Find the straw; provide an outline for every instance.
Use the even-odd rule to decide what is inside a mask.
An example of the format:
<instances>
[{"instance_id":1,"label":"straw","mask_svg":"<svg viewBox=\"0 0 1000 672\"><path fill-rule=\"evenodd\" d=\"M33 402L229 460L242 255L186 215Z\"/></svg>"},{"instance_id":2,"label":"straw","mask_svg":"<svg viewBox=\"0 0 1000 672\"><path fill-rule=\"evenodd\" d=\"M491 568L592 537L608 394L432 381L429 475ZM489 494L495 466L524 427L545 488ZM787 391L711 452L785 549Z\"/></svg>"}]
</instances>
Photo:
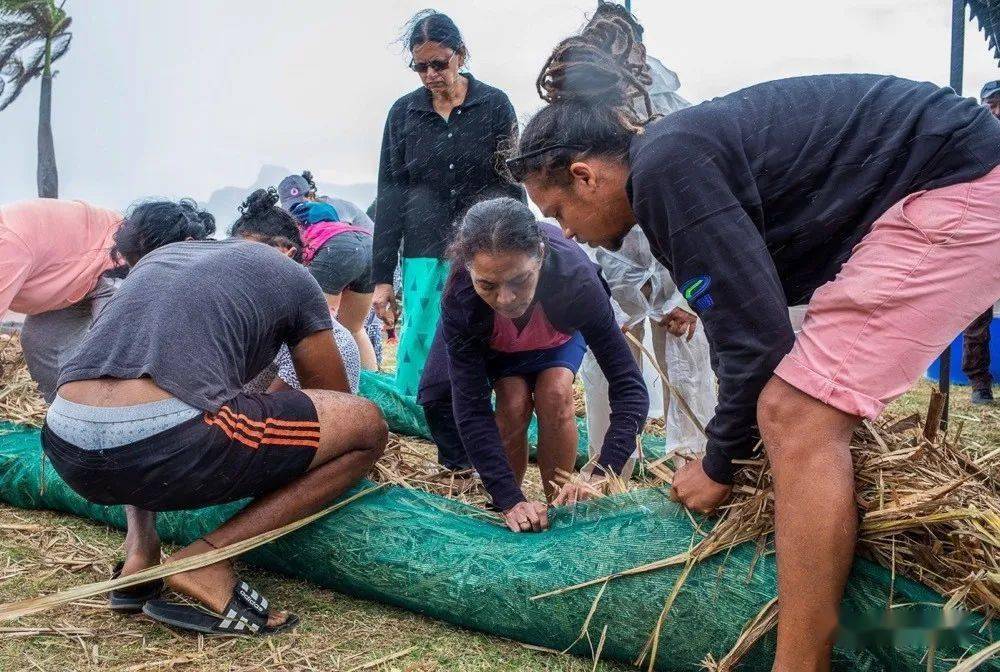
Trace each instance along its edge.
<instances>
[{"instance_id":1,"label":"straw","mask_svg":"<svg viewBox=\"0 0 1000 672\"><path fill-rule=\"evenodd\" d=\"M242 554L275 540L307 525L385 486L376 485L365 489L353 495L304 518L244 540L194 556L156 566L125 577L92 583L36 598L0 605L0 622L13 620L107 592L198 569Z\"/></svg>"}]
</instances>

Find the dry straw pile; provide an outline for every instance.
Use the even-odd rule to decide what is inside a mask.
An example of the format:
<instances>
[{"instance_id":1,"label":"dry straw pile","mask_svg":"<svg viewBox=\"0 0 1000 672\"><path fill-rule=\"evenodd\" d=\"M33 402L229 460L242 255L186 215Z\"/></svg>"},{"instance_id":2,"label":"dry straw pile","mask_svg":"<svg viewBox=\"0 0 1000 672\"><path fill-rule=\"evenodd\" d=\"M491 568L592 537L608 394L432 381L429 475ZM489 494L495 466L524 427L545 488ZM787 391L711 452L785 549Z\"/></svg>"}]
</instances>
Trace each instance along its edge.
<instances>
[{"instance_id":1,"label":"dry straw pile","mask_svg":"<svg viewBox=\"0 0 1000 672\"><path fill-rule=\"evenodd\" d=\"M0 420L40 427L44 418L46 406L38 394L36 385L30 376L22 355L19 335L15 333L0 333Z\"/></svg>"}]
</instances>

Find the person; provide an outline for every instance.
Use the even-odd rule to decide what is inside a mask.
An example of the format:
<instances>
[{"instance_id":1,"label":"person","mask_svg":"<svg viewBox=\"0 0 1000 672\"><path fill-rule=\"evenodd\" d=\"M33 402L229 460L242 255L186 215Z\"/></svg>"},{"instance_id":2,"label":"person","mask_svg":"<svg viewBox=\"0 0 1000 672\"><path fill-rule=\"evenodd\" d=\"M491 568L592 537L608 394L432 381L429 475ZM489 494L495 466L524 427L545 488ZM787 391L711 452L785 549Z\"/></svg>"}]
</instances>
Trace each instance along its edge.
<instances>
[{"instance_id":1,"label":"person","mask_svg":"<svg viewBox=\"0 0 1000 672\"><path fill-rule=\"evenodd\" d=\"M995 401L992 390L993 380L990 370L990 329L993 318L993 306L991 305L970 324L963 332L963 346L961 366L962 371L968 379L971 387L971 403L977 405L993 405ZM981 91L981 102L996 118L1000 119L1000 80L995 80L985 84Z\"/></svg>"},{"instance_id":2,"label":"person","mask_svg":"<svg viewBox=\"0 0 1000 672\"><path fill-rule=\"evenodd\" d=\"M270 246L243 240L189 240L166 245L140 256L144 245L130 219L188 217L181 207L155 203L136 206L116 237L116 246L132 269L59 374L57 393L42 429L42 447L56 471L80 495L95 503L126 505L126 556L114 574L126 576L160 563L160 545L155 526L156 512L201 507L253 497L253 501L216 529L168 557L169 563L227 546L290 523L324 507L362 477L380 455L387 440L387 428L379 410L369 401L349 394L344 367L330 332L331 318L323 293L306 269ZM299 619L273 608L262 595L236 577L230 561L172 575L165 584L199 603L202 608L159 600L162 584L148 583L110 594L111 608L124 614L141 611L153 619L180 628L210 634L265 635L290 629ZM303 389L244 395L240 388L273 360L283 342L288 345Z\"/></svg>"},{"instance_id":3,"label":"person","mask_svg":"<svg viewBox=\"0 0 1000 672\"><path fill-rule=\"evenodd\" d=\"M392 286L396 266L402 265L402 312L404 319L398 343L396 381L401 394L414 397L440 314L440 299L448 269L444 253L454 223L468 207L481 199L503 195L524 199L523 188L508 181L498 152L509 145L516 130L516 116L507 95L462 70L470 55L457 25L446 15L429 9L414 16L404 38L411 57L410 68L418 74L423 86L397 100L389 111L383 136L378 181L373 270L375 309L388 328L393 328L400 313Z\"/></svg>"},{"instance_id":4,"label":"person","mask_svg":"<svg viewBox=\"0 0 1000 672\"><path fill-rule=\"evenodd\" d=\"M538 418L538 462L546 499L556 505L591 496L610 473L620 474L635 449L637 435L644 425L649 403L646 388L612 312L607 289L594 265L576 245L562 238L557 227L537 222L528 206L515 198L505 197L480 202L469 209L448 251L454 263L442 301L441 333L447 359L443 363L437 352L429 359L426 376L449 381L457 426L463 444L495 507L502 511L507 525L513 532L538 531L548 527L545 503L527 500L520 487L528 461L527 428L534 410ZM574 409L573 380L588 344L594 352L612 388L612 422L591 475L556 486L574 471L578 441ZM496 412L490 401L496 392Z\"/></svg>"},{"instance_id":5,"label":"person","mask_svg":"<svg viewBox=\"0 0 1000 672\"><path fill-rule=\"evenodd\" d=\"M343 200L317 196L311 174L307 170L304 175L294 175L284 178L279 184L278 191L282 206L296 217L301 227L302 259L322 288L331 311L342 324L352 333L361 356L362 368L374 371L378 366L374 346L365 328L365 320L372 309L372 291L371 270L373 225L365 213Z\"/></svg>"},{"instance_id":6,"label":"person","mask_svg":"<svg viewBox=\"0 0 1000 672\"><path fill-rule=\"evenodd\" d=\"M658 260L669 269L702 322L717 360L719 404L709 426L706 456L677 471L671 492L688 508L711 512L731 494L735 459L748 456L757 442L755 424L767 452L774 480L780 612L774 670L829 669L839 603L853 558L857 529L849 439L862 418L875 418L887 403L905 391L964 326L1000 297L1000 169L1000 127L988 111L948 89L889 76L851 74L798 77L759 84L649 122L634 115L632 100L641 100L649 116L641 46L620 22L607 21L559 43L538 77L538 88L549 103L527 124L509 164L543 214L557 218L566 236L613 249L635 224L643 229ZM808 302L808 312L797 338L789 323L788 306Z\"/></svg>"},{"instance_id":7,"label":"person","mask_svg":"<svg viewBox=\"0 0 1000 672\"><path fill-rule=\"evenodd\" d=\"M336 196L320 195L311 171L307 170L298 176L293 175L284 179L277 189L283 200L283 207L290 210L291 204L288 198L293 190L307 189L306 199L324 202L335 208L341 221L363 228L370 232L374 232L374 203L366 210L362 210L353 202ZM371 306L361 325L374 351L375 368L381 367L383 355L383 342L382 323ZM349 314L344 319L352 320L353 316Z\"/></svg>"},{"instance_id":8,"label":"person","mask_svg":"<svg viewBox=\"0 0 1000 672\"><path fill-rule=\"evenodd\" d=\"M239 217L230 228L230 236L262 243L275 248L295 261L301 262L303 245L300 236L297 220L285 210L276 206L280 197L274 188L256 190L241 204ZM245 392L262 392L293 388L301 389L288 346L283 344L273 362L242 388ZM345 369L351 392L357 394L361 368L360 353L352 333L335 318L332 321L332 332Z\"/></svg>"},{"instance_id":9,"label":"person","mask_svg":"<svg viewBox=\"0 0 1000 672\"><path fill-rule=\"evenodd\" d=\"M52 199L34 199L0 205L0 319L9 309L26 315L21 333L21 343L30 375L36 381L40 393L49 403L54 396L59 367L76 346L113 287L118 264L112 257L113 237L122 220L121 213L84 202Z\"/></svg>"},{"instance_id":10,"label":"person","mask_svg":"<svg viewBox=\"0 0 1000 672\"><path fill-rule=\"evenodd\" d=\"M708 422L717 403L714 374L711 367L708 343L704 331L677 288L667 269L657 262L641 229L635 227L626 236L617 250L595 249L593 255L611 289L612 298L625 313L623 327L639 341L643 341L648 321L653 353L659 367L670 379L662 376L655 405L662 401L666 448L678 461L704 453L706 438L699 427ZM609 421L608 386L589 352L581 368L581 376L584 381L588 431L592 451L601 445ZM689 102L676 93L681 84L677 75L647 53L645 59L650 74L649 93L651 106L654 114L665 115L690 106ZM636 41L642 42L644 28L623 5L601 0L589 24L616 17L630 28ZM630 349L642 369L644 355L639 347L630 342ZM671 387L683 398L694 419L672 398ZM641 115L638 99L632 104Z\"/></svg>"}]
</instances>

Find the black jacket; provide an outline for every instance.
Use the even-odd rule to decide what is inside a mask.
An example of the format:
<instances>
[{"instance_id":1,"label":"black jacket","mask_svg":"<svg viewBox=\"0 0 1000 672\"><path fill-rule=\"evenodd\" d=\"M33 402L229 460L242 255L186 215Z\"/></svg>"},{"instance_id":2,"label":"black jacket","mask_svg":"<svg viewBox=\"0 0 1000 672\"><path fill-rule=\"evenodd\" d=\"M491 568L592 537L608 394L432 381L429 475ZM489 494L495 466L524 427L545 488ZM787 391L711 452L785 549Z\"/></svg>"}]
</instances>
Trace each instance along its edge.
<instances>
[{"instance_id":1,"label":"black jacket","mask_svg":"<svg viewBox=\"0 0 1000 672\"><path fill-rule=\"evenodd\" d=\"M980 178L1000 163L1000 125L988 110L935 85L886 76L849 74L800 77L761 84L672 114L654 122L632 142L628 191L637 223L643 228L658 259L671 270L679 288L703 321L717 367L720 401L707 429L706 473L718 482L732 482L732 459L746 456L755 444L756 403L762 388L795 340L786 307L806 303L816 289L833 278L878 217L906 195Z\"/></svg>"},{"instance_id":2,"label":"black jacket","mask_svg":"<svg viewBox=\"0 0 1000 672\"><path fill-rule=\"evenodd\" d=\"M469 81L465 102L453 110L447 122L434 110L430 92L422 87L398 99L389 112L384 131L379 171L373 252L373 280L377 283L392 283L401 241L403 258L425 257L442 258L450 238L453 224L472 205L481 200L505 195L525 200L523 188L508 181L498 169L504 164L500 152L516 138L517 122L513 107L504 92L465 74Z\"/></svg>"}]
</instances>

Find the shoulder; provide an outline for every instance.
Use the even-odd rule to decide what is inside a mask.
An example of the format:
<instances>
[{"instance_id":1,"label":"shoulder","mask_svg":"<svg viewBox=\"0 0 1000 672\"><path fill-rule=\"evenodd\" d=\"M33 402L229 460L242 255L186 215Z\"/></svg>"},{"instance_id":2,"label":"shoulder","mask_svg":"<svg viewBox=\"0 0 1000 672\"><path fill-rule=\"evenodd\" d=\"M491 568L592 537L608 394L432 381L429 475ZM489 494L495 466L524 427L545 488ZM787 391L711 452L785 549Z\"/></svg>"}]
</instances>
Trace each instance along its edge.
<instances>
[{"instance_id":1,"label":"shoulder","mask_svg":"<svg viewBox=\"0 0 1000 672\"><path fill-rule=\"evenodd\" d=\"M397 99L391 107L389 114L390 118L398 117L406 114L407 110L415 104L422 102L427 94L426 89L419 87Z\"/></svg>"},{"instance_id":2,"label":"shoulder","mask_svg":"<svg viewBox=\"0 0 1000 672\"><path fill-rule=\"evenodd\" d=\"M507 94L502 90L481 80L475 78L470 75L470 92L477 97L485 100L494 108L503 108L510 107L512 110L512 105Z\"/></svg>"},{"instance_id":3,"label":"shoulder","mask_svg":"<svg viewBox=\"0 0 1000 672\"><path fill-rule=\"evenodd\" d=\"M547 255L543 271L545 280L545 285L552 297L568 305L575 305L578 300L587 300L597 293L606 295L607 291L601 278L598 267L579 244L565 238L559 228L547 223L541 223L543 234L546 238Z\"/></svg>"}]
</instances>

